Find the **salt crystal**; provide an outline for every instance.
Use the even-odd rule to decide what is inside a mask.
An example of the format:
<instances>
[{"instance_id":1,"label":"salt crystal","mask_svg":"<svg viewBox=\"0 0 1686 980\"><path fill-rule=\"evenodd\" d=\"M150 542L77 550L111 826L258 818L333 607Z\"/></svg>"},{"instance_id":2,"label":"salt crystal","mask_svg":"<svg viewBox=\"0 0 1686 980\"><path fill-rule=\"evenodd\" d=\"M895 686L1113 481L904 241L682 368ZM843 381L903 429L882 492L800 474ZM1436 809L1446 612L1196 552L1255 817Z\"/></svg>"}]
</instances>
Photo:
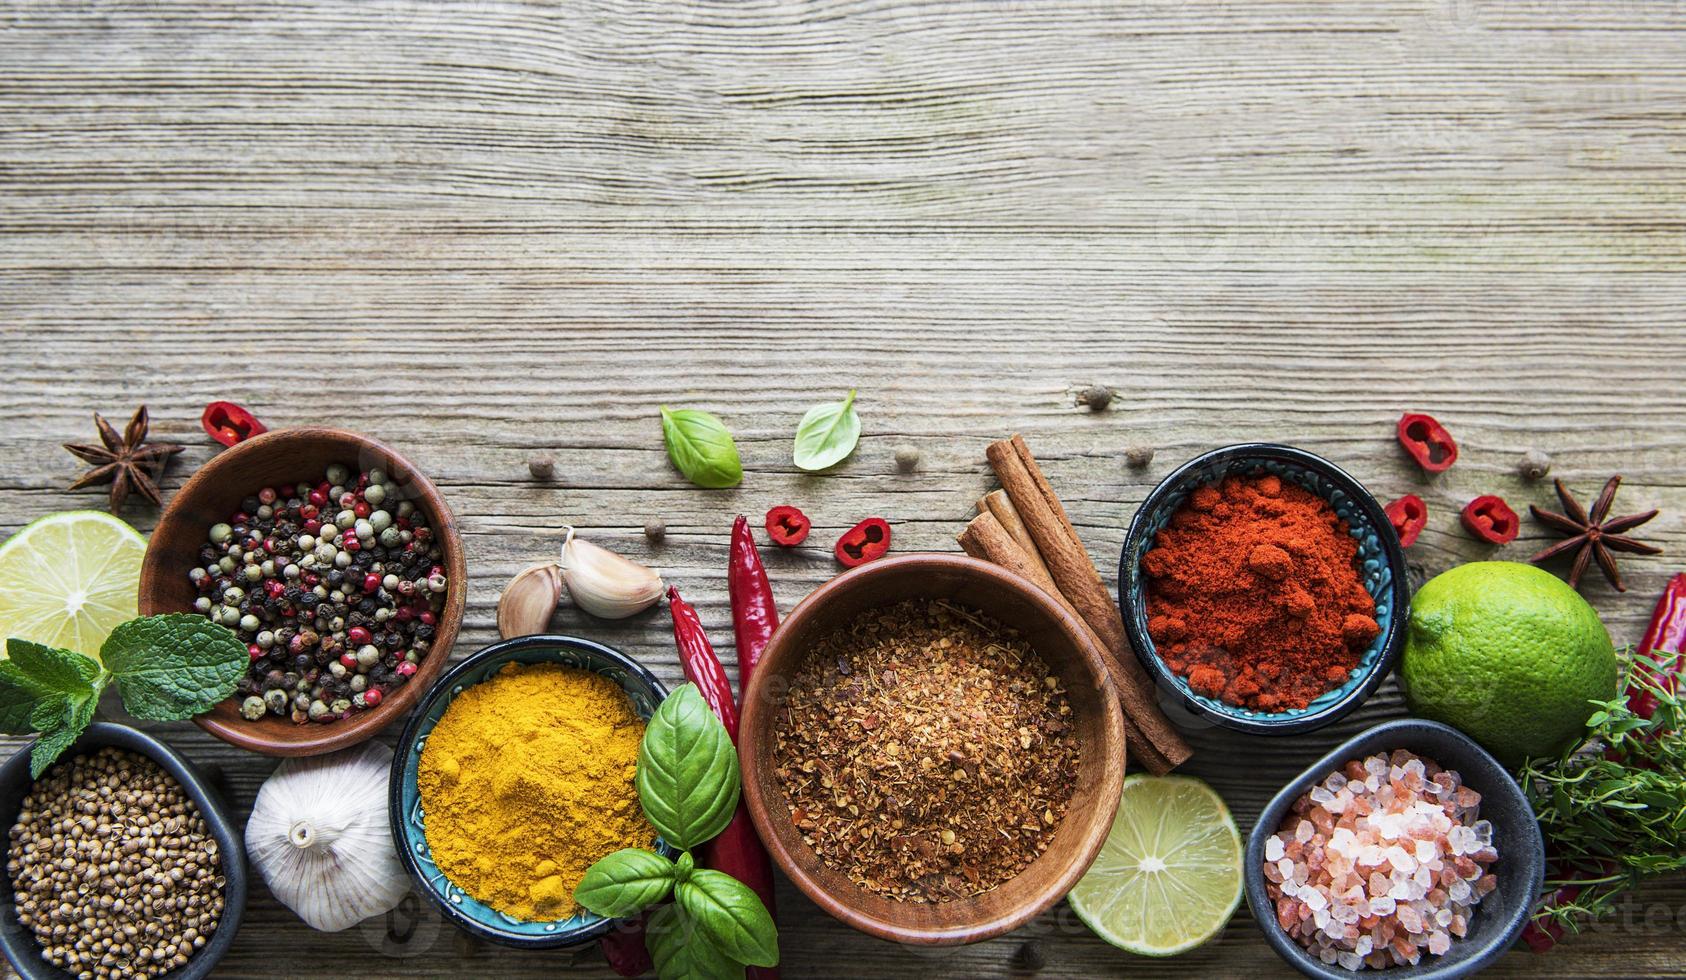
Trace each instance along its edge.
<instances>
[{"instance_id":1,"label":"salt crystal","mask_svg":"<svg viewBox=\"0 0 1686 980\"><path fill-rule=\"evenodd\" d=\"M1393 914L1396 908L1396 900L1388 895L1370 899L1370 913L1379 916L1384 916Z\"/></svg>"},{"instance_id":2,"label":"salt crystal","mask_svg":"<svg viewBox=\"0 0 1686 980\"><path fill-rule=\"evenodd\" d=\"M1361 957L1369 955L1374 948L1374 940L1368 935L1360 935L1357 939L1354 946L1353 952L1357 955Z\"/></svg>"},{"instance_id":3,"label":"salt crystal","mask_svg":"<svg viewBox=\"0 0 1686 980\"><path fill-rule=\"evenodd\" d=\"M1331 948L1325 948L1319 952L1319 959L1326 964L1332 965L1336 963L1338 959L1338 954Z\"/></svg>"},{"instance_id":4,"label":"salt crystal","mask_svg":"<svg viewBox=\"0 0 1686 980\"><path fill-rule=\"evenodd\" d=\"M1278 836L1274 835L1267 840L1265 847L1265 857L1267 861L1275 862L1280 860L1283 856L1285 851L1283 840Z\"/></svg>"},{"instance_id":5,"label":"salt crystal","mask_svg":"<svg viewBox=\"0 0 1686 980\"><path fill-rule=\"evenodd\" d=\"M1448 897L1454 902L1467 902L1471 896L1472 890L1470 884L1465 879L1457 878L1447 888Z\"/></svg>"},{"instance_id":6,"label":"salt crystal","mask_svg":"<svg viewBox=\"0 0 1686 980\"><path fill-rule=\"evenodd\" d=\"M1432 841L1419 839L1415 842L1414 851L1414 857L1420 863L1426 864L1436 859L1438 855L1438 849ZM1269 849L1267 843L1267 859L1269 859Z\"/></svg>"},{"instance_id":7,"label":"salt crystal","mask_svg":"<svg viewBox=\"0 0 1686 980\"><path fill-rule=\"evenodd\" d=\"M1423 925L1420 915L1416 908L1410 905L1399 906L1395 913L1401 925L1410 933L1418 933L1422 931Z\"/></svg>"},{"instance_id":8,"label":"salt crystal","mask_svg":"<svg viewBox=\"0 0 1686 980\"><path fill-rule=\"evenodd\" d=\"M1449 950L1451 943L1449 934L1437 930L1430 935L1427 948L1430 953L1436 955L1442 955Z\"/></svg>"},{"instance_id":9,"label":"salt crystal","mask_svg":"<svg viewBox=\"0 0 1686 980\"><path fill-rule=\"evenodd\" d=\"M1327 898L1322 892L1315 889L1307 889L1302 900L1315 912L1323 910L1328 905Z\"/></svg>"},{"instance_id":10,"label":"salt crystal","mask_svg":"<svg viewBox=\"0 0 1686 980\"><path fill-rule=\"evenodd\" d=\"M1319 805L1325 805L1331 802L1335 799L1335 794L1323 786L1315 786L1310 790L1309 797L1312 802Z\"/></svg>"},{"instance_id":11,"label":"salt crystal","mask_svg":"<svg viewBox=\"0 0 1686 980\"><path fill-rule=\"evenodd\" d=\"M1436 925L1443 928L1447 926L1451 923L1454 914L1451 908L1440 908L1435 912L1434 919Z\"/></svg>"},{"instance_id":12,"label":"salt crystal","mask_svg":"<svg viewBox=\"0 0 1686 980\"><path fill-rule=\"evenodd\" d=\"M1281 889L1284 894L1293 897L1298 895L1301 889L1301 885L1290 878L1281 883Z\"/></svg>"},{"instance_id":13,"label":"salt crystal","mask_svg":"<svg viewBox=\"0 0 1686 980\"><path fill-rule=\"evenodd\" d=\"M1378 755L1365 758L1363 765L1367 773L1379 776L1386 773L1389 767L1387 761L1383 756Z\"/></svg>"},{"instance_id":14,"label":"salt crystal","mask_svg":"<svg viewBox=\"0 0 1686 980\"><path fill-rule=\"evenodd\" d=\"M1348 779L1346 775L1342 772L1337 770L1333 773L1325 780L1324 785L1332 792L1338 792L1346 786Z\"/></svg>"},{"instance_id":15,"label":"salt crystal","mask_svg":"<svg viewBox=\"0 0 1686 980\"><path fill-rule=\"evenodd\" d=\"M1362 957L1355 953L1343 951L1337 954L1337 963L1344 968L1353 971L1359 970L1362 966Z\"/></svg>"},{"instance_id":16,"label":"salt crystal","mask_svg":"<svg viewBox=\"0 0 1686 980\"><path fill-rule=\"evenodd\" d=\"M1295 839L1303 843L1310 840L1315 832L1315 826L1309 821L1305 820L1301 820L1297 825L1295 829Z\"/></svg>"}]
</instances>

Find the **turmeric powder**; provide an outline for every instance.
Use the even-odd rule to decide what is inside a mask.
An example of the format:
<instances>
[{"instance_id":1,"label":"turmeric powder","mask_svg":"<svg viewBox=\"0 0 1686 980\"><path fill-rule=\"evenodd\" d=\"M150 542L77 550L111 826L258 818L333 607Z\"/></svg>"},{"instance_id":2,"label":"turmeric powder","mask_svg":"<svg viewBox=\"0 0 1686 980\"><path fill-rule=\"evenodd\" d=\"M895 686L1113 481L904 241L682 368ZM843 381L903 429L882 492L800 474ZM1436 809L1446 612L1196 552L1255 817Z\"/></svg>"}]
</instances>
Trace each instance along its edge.
<instances>
[{"instance_id":1,"label":"turmeric powder","mask_svg":"<svg viewBox=\"0 0 1686 980\"><path fill-rule=\"evenodd\" d=\"M566 918L577 911L572 892L593 862L620 848L652 846L657 834L642 815L634 782L638 747L645 727L625 693L606 677L556 664L509 665L488 679L459 693L427 738L419 766L419 788L427 843L440 870L456 885L486 905L523 921L548 921Z\"/></svg>"}]
</instances>

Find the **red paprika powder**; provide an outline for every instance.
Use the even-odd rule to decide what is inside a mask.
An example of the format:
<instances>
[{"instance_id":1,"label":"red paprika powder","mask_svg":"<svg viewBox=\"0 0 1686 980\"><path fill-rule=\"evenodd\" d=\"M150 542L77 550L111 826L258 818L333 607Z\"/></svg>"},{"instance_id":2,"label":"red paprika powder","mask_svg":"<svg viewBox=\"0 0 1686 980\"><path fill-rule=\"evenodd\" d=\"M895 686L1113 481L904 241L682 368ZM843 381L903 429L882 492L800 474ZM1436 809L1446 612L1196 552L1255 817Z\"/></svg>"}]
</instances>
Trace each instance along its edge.
<instances>
[{"instance_id":1,"label":"red paprika powder","mask_svg":"<svg viewBox=\"0 0 1686 980\"><path fill-rule=\"evenodd\" d=\"M1379 632L1373 600L1362 585L1356 565L1357 545L1346 525L1323 498L1272 475L1233 476L1193 491L1141 560L1146 575L1150 635L1167 666L1186 679L1196 693L1242 707L1266 712L1303 709L1314 699L1344 682Z\"/></svg>"}]
</instances>

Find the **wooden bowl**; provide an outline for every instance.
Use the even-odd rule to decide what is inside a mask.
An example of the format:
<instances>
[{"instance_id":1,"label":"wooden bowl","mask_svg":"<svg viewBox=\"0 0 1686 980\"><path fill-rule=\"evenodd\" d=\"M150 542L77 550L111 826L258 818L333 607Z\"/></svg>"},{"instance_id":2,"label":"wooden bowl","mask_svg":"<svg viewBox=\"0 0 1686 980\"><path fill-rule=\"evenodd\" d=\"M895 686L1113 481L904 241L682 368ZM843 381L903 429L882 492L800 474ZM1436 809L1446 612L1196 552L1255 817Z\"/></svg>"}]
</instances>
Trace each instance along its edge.
<instances>
[{"instance_id":1,"label":"wooden bowl","mask_svg":"<svg viewBox=\"0 0 1686 980\"><path fill-rule=\"evenodd\" d=\"M239 715L239 698L229 698L193 720L211 734L236 746L272 756L306 756L323 754L363 742L403 717L444 668L462 620L466 598L465 558L454 515L436 488L408 461L381 442L351 432L323 427L300 427L272 431L234 445L203 465L171 499L150 539L141 570L138 608L143 615L192 611L198 592L187 576L212 525L226 520L243 499L265 486L319 479L327 466L335 462L384 469L402 494L424 512L440 543L449 584L430 651L407 682L390 691L377 707L329 724L299 724L273 715L251 722Z\"/></svg>"},{"instance_id":2,"label":"wooden bowl","mask_svg":"<svg viewBox=\"0 0 1686 980\"><path fill-rule=\"evenodd\" d=\"M1013 930L1059 901L1078 881L1103 845L1118 806L1124 769L1125 734L1116 692L1101 657L1078 622L1028 580L990 564L961 555L917 554L879 560L846 573L817 589L790 614L772 638L743 698L738 745L743 774L743 800L774 861L801 890L828 913L863 932L897 942L920 945L957 945L987 939ZM784 694L808 650L829 632L871 609L910 598L948 599L979 610L1018 630L1066 685L1080 747L1075 793L1048 849L1022 873L981 895L938 904L899 902L862 889L843 873L826 866L795 828L773 766L774 738Z\"/></svg>"}]
</instances>

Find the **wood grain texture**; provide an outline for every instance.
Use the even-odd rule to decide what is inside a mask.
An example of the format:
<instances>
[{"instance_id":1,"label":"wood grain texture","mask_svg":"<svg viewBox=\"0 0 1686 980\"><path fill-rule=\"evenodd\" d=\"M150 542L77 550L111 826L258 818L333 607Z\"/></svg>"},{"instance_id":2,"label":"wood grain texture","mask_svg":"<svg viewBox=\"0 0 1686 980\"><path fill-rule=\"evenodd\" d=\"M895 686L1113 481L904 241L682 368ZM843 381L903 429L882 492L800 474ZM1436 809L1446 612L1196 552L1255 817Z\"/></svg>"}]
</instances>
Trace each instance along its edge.
<instances>
[{"instance_id":1,"label":"wood grain texture","mask_svg":"<svg viewBox=\"0 0 1686 980\"><path fill-rule=\"evenodd\" d=\"M1622 471L1621 505L1664 509L1647 530L1669 555L1628 562L1629 594L1586 586L1619 642L1636 640L1655 594L1686 550L1686 47L1686 6L1667 0L1381 0L1360 5L1271 0L937 1L374 0L367 4L209 0L10 0L0 12L0 529L101 497L63 492L76 467L58 444L87 438L91 414L151 405L157 437L190 443L164 483L172 490L216 448L196 430L199 409L212 398L240 399L273 425L314 422L362 430L395 446L432 477L462 520L471 584L461 652L493 640L496 592L522 565L554 548L560 523L659 566L697 605L723 656L731 656L723 574L731 515L793 502L816 520L812 547L766 556L785 609L834 571L825 544L868 513L892 519L898 550L948 550L991 479L982 451L993 438L1024 432L1109 582L1127 518L1158 478L1198 451L1242 439L1284 440L1336 460L1384 499L1417 491L1432 513L1412 556L1426 575L1475 557L1524 557L1547 538L1530 520L1516 543L1492 553L1459 530L1454 513L1472 495L1496 491L1517 507L1551 497L1513 474L1523 449L1541 447L1578 491ZM1216 944L1171 962L1138 961L1095 940L1064 905L1009 937L941 954L882 944L842 928L780 882L787 976L1004 976L1021 942L1038 942L1051 975L1282 974L1243 911ZM316 937L259 887L224 976L542 976L570 960L476 947L424 914ZM1686 882L1644 890L1629 917L1542 958L1513 953L1496 974L1682 975ZM1339 739L1404 710L1391 682L1363 712L1314 737L1269 743L1197 729L1192 763L1249 824L1270 792ZM654 407L663 402L713 409L737 432L748 475L734 492L692 490L666 464ZM788 446L802 411L857 385L866 433L854 458L822 477L795 471ZM604 625L565 608L554 625L622 647L672 683L681 678L662 612ZM1403 410L1433 411L1460 439L1459 466L1431 481L1410 468L1391 440ZM272 765L175 724L157 728L192 756L221 766L242 814ZM1076 407L1074 392L1096 382L1121 392L1105 413ZM535 451L557 455L558 480L536 485L524 464ZM897 474L892 449L906 442L923 454L915 474ZM1122 465L1129 444L1158 450L1146 471ZM637 532L653 516L670 528L660 547ZM577 975L605 974L588 952Z\"/></svg>"}]
</instances>

